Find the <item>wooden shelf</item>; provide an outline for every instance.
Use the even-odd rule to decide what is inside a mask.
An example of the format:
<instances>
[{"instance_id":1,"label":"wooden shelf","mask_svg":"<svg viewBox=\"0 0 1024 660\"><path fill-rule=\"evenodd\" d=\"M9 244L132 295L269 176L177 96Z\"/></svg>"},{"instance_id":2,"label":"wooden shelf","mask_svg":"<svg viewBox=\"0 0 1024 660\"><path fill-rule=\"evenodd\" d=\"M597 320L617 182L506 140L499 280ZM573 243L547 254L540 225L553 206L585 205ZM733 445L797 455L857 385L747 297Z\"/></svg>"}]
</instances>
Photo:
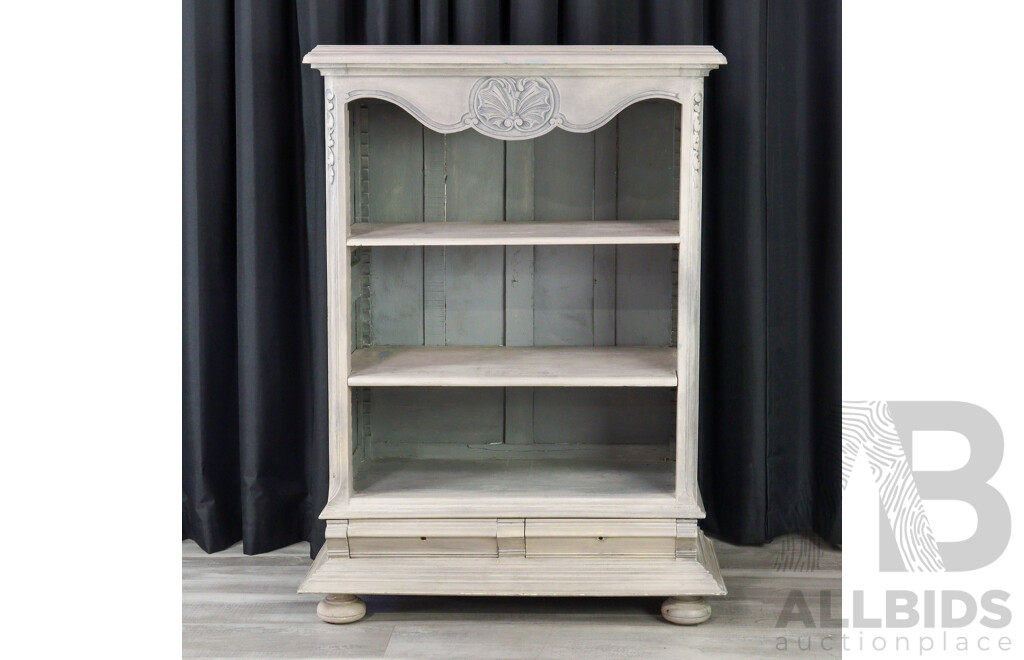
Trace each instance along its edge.
<instances>
[{"instance_id":1,"label":"wooden shelf","mask_svg":"<svg viewBox=\"0 0 1024 660\"><path fill-rule=\"evenodd\" d=\"M381 223L364 223L351 225L347 246L513 245L628 244L670 244L679 242L679 221L603 221L581 222L492 222L488 223L430 222L385 224Z\"/></svg>"},{"instance_id":2,"label":"wooden shelf","mask_svg":"<svg viewBox=\"0 0 1024 660\"><path fill-rule=\"evenodd\" d=\"M674 495L675 462L652 462L593 459L564 460L539 458L527 459L399 459L376 459L359 467L354 490L357 496L399 496L419 499L449 495L462 495L476 497L562 497Z\"/></svg>"},{"instance_id":3,"label":"wooden shelf","mask_svg":"<svg viewBox=\"0 0 1024 660\"><path fill-rule=\"evenodd\" d=\"M389 458L367 461L356 468L354 491L351 497L336 498L329 503L322 517L445 517L454 507L467 516L531 516L620 517L623 510L644 517L703 517L703 510L693 504L678 500L674 492L676 464L672 461L646 461L609 458L565 459L534 458L436 459Z\"/></svg>"},{"instance_id":4,"label":"wooden shelf","mask_svg":"<svg viewBox=\"0 0 1024 660\"><path fill-rule=\"evenodd\" d=\"M356 350L351 357L350 386L518 386L537 387L552 386L575 387L600 386L661 387L677 387L676 362L676 349L670 347L372 347Z\"/></svg>"},{"instance_id":5,"label":"wooden shelf","mask_svg":"<svg viewBox=\"0 0 1024 660\"><path fill-rule=\"evenodd\" d=\"M624 460L620 457L558 459L525 457L460 459L389 458L369 460L356 467L353 494L340 494L330 500L320 518L326 519L375 518L448 518L453 510L470 517L522 517L619 518L629 511L629 517L652 518L703 518L705 514L702 504L674 494L676 465L674 461Z\"/></svg>"}]
</instances>

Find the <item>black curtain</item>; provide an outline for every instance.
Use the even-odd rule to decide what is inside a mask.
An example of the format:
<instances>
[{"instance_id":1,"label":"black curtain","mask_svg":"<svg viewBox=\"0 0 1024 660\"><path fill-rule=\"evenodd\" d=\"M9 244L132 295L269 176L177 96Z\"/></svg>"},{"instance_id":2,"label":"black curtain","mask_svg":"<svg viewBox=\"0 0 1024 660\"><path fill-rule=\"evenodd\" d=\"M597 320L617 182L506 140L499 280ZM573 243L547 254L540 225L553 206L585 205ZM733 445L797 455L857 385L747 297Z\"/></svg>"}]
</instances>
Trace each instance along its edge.
<instances>
[{"instance_id":1,"label":"black curtain","mask_svg":"<svg viewBox=\"0 0 1024 660\"><path fill-rule=\"evenodd\" d=\"M838 408L840 396L840 1L784 0L355 0L347 2L316 0L185 0L183 16L183 536L214 552L241 540L250 555L309 539L314 554L323 542L324 527L317 517L327 497L327 404L322 80L299 60L318 44L712 44L727 56L730 64L710 75L706 93L701 377L700 484L708 514L702 528L733 543L762 543L787 532L812 530L833 543L841 543Z\"/></svg>"}]
</instances>

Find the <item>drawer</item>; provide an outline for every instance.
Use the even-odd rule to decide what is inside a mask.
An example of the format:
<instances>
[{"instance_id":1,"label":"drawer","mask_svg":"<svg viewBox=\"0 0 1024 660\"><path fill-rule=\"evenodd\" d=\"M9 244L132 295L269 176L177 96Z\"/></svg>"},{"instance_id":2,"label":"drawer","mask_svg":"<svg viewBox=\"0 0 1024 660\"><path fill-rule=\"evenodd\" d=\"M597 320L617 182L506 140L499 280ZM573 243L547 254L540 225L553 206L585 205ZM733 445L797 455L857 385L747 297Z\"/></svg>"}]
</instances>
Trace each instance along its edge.
<instances>
[{"instance_id":1,"label":"drawer","mask_svg":"<svg viewBox=\"0 0 1024 660\"><path fill-rule=\"evenodd\" d=\"M469 557L498 557L497 521L492 519L433 520L425 519L363 519L349 521L347 530L349 550L351 558L392 557L460 556Z\"/></svg>"},{"instance_id":2,"label":"drawer","mask_svg":"<svg viewBox=\"0 0 1024 660\"><path fill-rule=\"evenodd\" d=\"M527 557L577 556L602 555L675 557L677 527L675 519L648 519L638 520L616 519L527 519L525 523L525 544Z\"/></svg>"}]
</instances>

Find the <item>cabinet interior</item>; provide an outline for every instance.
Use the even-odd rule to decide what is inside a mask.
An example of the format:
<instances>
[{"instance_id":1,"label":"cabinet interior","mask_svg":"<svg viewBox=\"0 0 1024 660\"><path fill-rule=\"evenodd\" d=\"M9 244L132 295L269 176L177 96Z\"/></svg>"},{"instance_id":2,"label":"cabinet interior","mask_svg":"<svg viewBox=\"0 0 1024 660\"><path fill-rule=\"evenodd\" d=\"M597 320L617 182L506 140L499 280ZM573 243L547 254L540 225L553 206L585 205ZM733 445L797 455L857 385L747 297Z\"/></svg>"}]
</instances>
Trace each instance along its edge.
<instances>
[{"instance_id":1,"label":"cabinet interior","mask_svg":"<svg viewBox=\"0 0 1024 660\"><path fill-rule=\"evenodd\" d=\"M675 477L676 395L675 387L352 387L354 492L366 494L465 487L472 490L561 492L565 494L672 492ZM534 140L500 141L470 130L444 135L426 128L399 107L382 101L362 100L350 104L351 208L353 223L678 221L679 209L680 108L676 102L654 100L637 103L597 130L580 134L556 130ZM658 245L496 245L352 247L351 252L351 344L354 350L372 346L676 346L678 246Z\"/></svg>"}]
</instances>

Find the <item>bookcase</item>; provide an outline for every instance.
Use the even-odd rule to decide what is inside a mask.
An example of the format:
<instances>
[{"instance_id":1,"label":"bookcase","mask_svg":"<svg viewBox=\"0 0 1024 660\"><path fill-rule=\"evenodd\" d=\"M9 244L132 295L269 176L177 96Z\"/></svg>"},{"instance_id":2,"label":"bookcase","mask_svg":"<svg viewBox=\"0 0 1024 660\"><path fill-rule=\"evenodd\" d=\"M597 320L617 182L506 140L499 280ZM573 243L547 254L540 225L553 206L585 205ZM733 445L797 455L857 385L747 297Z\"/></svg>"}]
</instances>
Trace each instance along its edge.
<instances>
[{"instance_id":1,"label":"bookcase","mask_svg":"<svg viewBox=\"0 0 1024 660\"><path fill-rule=\"evenodd\" d=\"M299 590L327 594L317 612L331 624L358 621L366 612L358 594L667 596L662 615L676 624L702 623L711 613L704 596L726 593L712 547L697 527L704 513L696 480L703 79L726 59L712 47L317 46L304 60L324 76L330 475L326 541Z\"/></svg>"}]
</instances>

